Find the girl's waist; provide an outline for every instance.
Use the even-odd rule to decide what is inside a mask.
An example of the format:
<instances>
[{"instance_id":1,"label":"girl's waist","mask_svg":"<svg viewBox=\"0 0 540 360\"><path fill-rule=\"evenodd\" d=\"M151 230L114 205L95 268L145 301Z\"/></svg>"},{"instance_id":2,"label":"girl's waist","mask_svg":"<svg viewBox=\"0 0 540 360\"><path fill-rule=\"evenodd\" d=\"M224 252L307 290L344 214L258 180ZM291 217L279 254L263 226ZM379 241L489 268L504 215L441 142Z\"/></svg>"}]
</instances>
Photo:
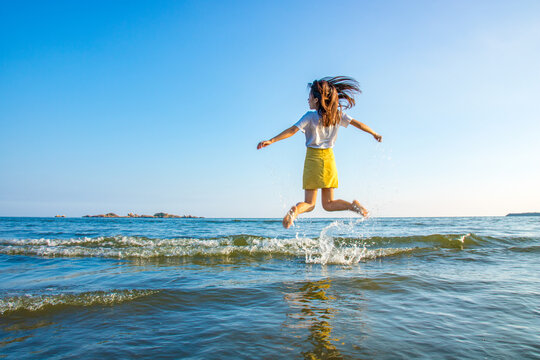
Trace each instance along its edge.
<instances>
[{"instance_id":1,"label":"girl's waist","mask_svg":"<svg viewBox=\"0 0 540 360\"><path fill-rule=\"evenodd\" d=\"M306 147L308 153L309 152L315 153L318 152L322 153L327 152L333 152L333 148L320 148Z\"/></svg>"},{"instance_id":2,"label":"girl's waist","mask_svg":"<svg viewBox=\"0 0 540 360\"><path fill-rule=\"evenodd\" d=\"M333 150L332 148L328 148L324 149L307 147L306 155L306 159L319 159L330 160L334 159L334 155Z\"/></svg>"}]
</instances>

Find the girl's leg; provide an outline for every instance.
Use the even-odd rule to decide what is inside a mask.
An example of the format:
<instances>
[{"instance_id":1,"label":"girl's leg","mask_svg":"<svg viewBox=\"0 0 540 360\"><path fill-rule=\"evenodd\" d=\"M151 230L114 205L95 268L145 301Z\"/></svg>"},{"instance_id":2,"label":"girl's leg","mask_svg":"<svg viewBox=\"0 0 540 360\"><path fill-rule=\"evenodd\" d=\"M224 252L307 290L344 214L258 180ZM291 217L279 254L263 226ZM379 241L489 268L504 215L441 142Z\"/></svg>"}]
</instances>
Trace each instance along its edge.
<instances>
[{"instance_id":1,"label":"girl's leg","mask_svg":"<svg viewBox=\"0 0 540 360\"><path fill-rule=\"evenodd\" d=\"M317 189L313 190L305 190L305 201L298 203L290 209L283 219L283 225L285 228L289 228L298 215L305 212L309 212L313 210L315 206L316 202Z\"/></svg>"},{"instance_id":2,"label":"girl's leg","mask_svg":"<svg viewBox=\"0 0 540 360\"><path fill-rule=\"evenodd\" d=\"M356 200L351 203L340 199L334 200L333 188L322 188L322 204L323 208L327 211L338 211L349 210L354 211L365 217L368 215L368 211Z\"/></svg>"}]
</instances>

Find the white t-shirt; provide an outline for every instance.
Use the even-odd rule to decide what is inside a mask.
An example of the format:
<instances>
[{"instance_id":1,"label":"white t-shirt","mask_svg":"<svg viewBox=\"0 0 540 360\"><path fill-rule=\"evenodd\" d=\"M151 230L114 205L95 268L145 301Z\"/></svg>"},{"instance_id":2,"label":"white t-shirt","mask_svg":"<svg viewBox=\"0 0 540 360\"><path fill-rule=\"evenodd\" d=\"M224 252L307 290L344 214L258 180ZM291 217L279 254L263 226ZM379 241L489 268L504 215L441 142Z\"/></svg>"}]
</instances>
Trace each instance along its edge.
<instances>
[{"instance_id":1,"label":"white t-shirt","mask_svg":"<svg viewBox=\"0 0 540 360\"><path fill-rule=\"evenodd\" d=\"M304 132L306 137L306 147L322 149L333 148L338 132L339 125L324 127L320 122L320 117L317 111L309 111L294 125L303 132ZM339 124L340 126L347 127L353 118L343 112Z\"/></svg>"}]
</instances>

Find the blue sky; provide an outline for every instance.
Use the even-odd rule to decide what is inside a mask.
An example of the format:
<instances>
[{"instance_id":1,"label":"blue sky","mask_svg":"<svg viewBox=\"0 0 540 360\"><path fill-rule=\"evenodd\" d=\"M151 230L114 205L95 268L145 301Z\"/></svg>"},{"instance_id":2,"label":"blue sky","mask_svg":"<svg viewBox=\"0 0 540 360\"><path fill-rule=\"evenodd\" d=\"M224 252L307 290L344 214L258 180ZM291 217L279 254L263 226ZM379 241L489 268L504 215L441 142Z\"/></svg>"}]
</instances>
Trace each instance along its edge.
<instances>
[{"instance_id":1,"label":"blue sky","mask_svg":"<svg viewBox=\"0 0 540 360\"><path fill-rule=\"evenodd\" d=\"M301 180L305 147L302 133L257 152L255 145L293 124L308 110L306 83L327 75L350 75L360 82L363 92L349 114L384 135L382 145L354 128L341 129L335 150L340 181L336 196L349 200L357 198L377 216L426 216L503 215L509 212L540 211L540 11L539 1L343 1L336 4L321 1L247 2L198 1L2 2L0 7L0 216L75 216L113 211L120 214L165 212L213 217L280 217L291 205L303 199ZM319 206L312 216L328 216Z\"/></svg>"}]
</instances>

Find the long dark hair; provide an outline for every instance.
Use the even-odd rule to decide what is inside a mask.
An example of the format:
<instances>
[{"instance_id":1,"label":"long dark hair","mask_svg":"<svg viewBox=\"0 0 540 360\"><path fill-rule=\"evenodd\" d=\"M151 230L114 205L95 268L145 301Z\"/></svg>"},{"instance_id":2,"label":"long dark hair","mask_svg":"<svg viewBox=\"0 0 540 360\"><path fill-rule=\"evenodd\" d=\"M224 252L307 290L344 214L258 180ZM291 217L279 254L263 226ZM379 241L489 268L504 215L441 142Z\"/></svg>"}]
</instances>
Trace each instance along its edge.
<instances>
[{"instance_id":1,"label":"long dark hair","mask_svg":"<svg viewBox=\"0 0 540 360\"><path fill-rule=\"evenodd\" d=\"M311 95L317 99L317 111L321 117L322 125L326 127L339 124L342 109L348 109L355 105L355 101L354 97L355 93L361 93L358 82L353 78L342 76L326 77L314 81L308 85Z\"/></svg>"}]
</instances>

